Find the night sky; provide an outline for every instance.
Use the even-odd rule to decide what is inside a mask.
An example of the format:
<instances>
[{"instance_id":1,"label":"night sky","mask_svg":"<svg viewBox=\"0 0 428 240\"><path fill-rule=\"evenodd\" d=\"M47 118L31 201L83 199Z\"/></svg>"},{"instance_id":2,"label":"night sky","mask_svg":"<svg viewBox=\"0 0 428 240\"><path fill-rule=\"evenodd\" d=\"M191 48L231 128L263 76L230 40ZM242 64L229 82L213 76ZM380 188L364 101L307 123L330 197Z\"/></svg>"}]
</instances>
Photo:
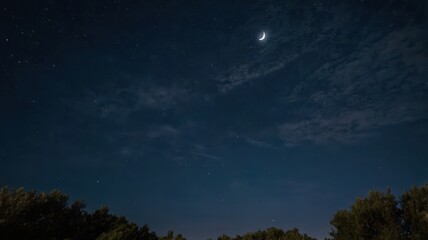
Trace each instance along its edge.
<instances>
[{"instance_id":1,"label":"night sky","mask_svg":"<svg viewBox=\"0 0 428 240\"><path fill-rule=\"evenodd\" d=\"M370 190L386 190L389 186L395 194L428 181L428 1L385 0L313 1L300 0L278 1L79 1L65 0L17 1L7 0L0 2L0 185L39 191L59 190L69 195L72 200L83 199L91 212L103 204L109 206L112 213L125 216L140 225L147 224L160 235L171 229L184 235L191 240L214 238L222 234L236 235L272 226L287 229L295 227L312 236L321 238L329 235L331 218L337 210L349 207L357 197L365 197Z\"/></svg>"}]
</instances>

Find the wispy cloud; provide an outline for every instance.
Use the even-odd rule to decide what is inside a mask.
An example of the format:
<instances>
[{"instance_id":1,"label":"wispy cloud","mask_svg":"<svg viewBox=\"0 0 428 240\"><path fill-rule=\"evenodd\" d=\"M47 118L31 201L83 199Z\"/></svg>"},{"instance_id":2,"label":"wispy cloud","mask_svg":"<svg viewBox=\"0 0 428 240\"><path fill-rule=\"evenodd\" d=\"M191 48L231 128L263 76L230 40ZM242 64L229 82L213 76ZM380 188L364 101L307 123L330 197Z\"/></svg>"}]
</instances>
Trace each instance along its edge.
<instances>
[{"instance_id":1,"label":"wispy cloud","mask_svg":"<svg viewBox=\"0 0 428 240\"><path fill-rule=\"evenodd\" d=\"M152 138L150 139L154 138L167 137L176 136L180 134L180 130L169 125L162 125L160 126L155 126L149 129L147 133L147 137Z\"/></svg>"},{"instance_id":2,"label":"wispy cloud","mask_svg":"<svg viewBox=\"0 0 428 240\"><path fill-rule=\"evenodd\" d=\"M428 105L423 99L427 100L428 86L426 82L427 71L423 64L428 62L428 49L420 39L428 36L415 27L407 26L391 32L376 40L368 39L361 42L356 51L333 62L325 63L315 71L303 82L294 88L293 93L286 99L291 102L307 102L299 112L300 118L293 121L287 121L278 127L279 134L284 141L290 144L306 141L318 142L337 141L350 143L372 135L375 129L386 126L390 126L427 118ZM311 94L313 85L322 81L327 87Z\"/></svg>"},{"instance_id":3,"label":"wispy cloud","mask_svg":"<svg viewBox=\"0 0 428 240\"><path fill-rule=\"evenodd\" d=\"M257 68L255 63L249 63L240 65L228 70L227 72L221 75L216 77L216 80L220 82L218 85L220 92L226 92L253 79L257 79L257 78L265 76L278 70L282 68L286 63L282 61L275 62L268 64L263 64L262 67Z\"/></svg>"},{"instance_id":4,"label":"wispy cloud","mask_svg":"<svg viewBox=\"0 0 428 240\"><path fill-rule=\"evenodd\" d=\"M279 148L275 146L266 142L265 142L251 138L251 137L244 136L243 139L252 145L259 147L266 148L274 149L276 150Z\"/></svg>"},{"instance_id":5,"label":"wispy cloud","mask_svg":"<svg viewBox=\"0 0 428 240\"><path fill-rule=\"evenodd\" d=\"M134 80L123 86L106 85L99 89L93 87L86 90L82 96L78 96L73 98L69 98L64 100L67 105L78 112L93 117L98 117L110 121L127 122L130 115L146 112L156 112L160 114L164 111L174 109L180 103L190 101L192 97L188 89L177 85L158 85L151 82L139 82Z\"/></svg>"},{"instance_id":6,"label":"wispy cloud","mask_svg":"<svg viewBox=\"0 0 428 240\"><path fill-rule=\"evenodd\" d=\"M214 155L209 154L202 152L193 152L193 151L189 153L206 158L213 160L219 160L219 157L218 157Z\"/></svg>"}]
</instances>

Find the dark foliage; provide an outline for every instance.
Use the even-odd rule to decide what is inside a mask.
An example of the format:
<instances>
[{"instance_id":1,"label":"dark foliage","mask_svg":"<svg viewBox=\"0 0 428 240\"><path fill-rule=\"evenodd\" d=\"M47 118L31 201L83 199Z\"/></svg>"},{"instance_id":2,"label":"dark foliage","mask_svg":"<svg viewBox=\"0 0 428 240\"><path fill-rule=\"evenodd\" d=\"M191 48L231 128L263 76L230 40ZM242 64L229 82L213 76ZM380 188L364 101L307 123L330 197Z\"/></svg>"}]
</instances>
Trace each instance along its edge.
<instances>
[{"instance_id":1,"label":"dark foliage","mask_svg":"<svg viewBox=\"0 0 428 240\"><path fill-rule=\"evenodd\" d=\"M414 187L402 195L398 200L393 196L389 190L385 193L371 192L367 198L363 199L357 199L350 210L342 210L337 212L331 222L334 229L330 234L335 240L359 240L363 239L378 240L428 240L428 185L420 187Z\"/></svg>"},{"instance_id":2,"label":"dark foliage","mask_svg":"<svg viewBox=\"0 0 428 240\"><path fill-rule=\"evenodd\" d=\"M226 235L224 235L220 236L217 240L314 240L316 239L310 237L305 234L301 234L297 229L293 229L285 232L283 230L275 228L268 228L267 230L248 233L247 233L242 236L239 235L233 238Z\"/></svg>"},{"instance_id":3,"label":"dark foliage","mask_svg":"<svg viewBox=\"0 0 428 240\"><path fill-rule=\"evenodd\" d=\"M22 190L24 189L11 190L6 187L0 189L0 239L71 240L186 240L182 235L169 231L166 236L158 236L145 225L141 228L134 223L129 222L126 218L110 214L108 207L102 207L93 213L85 212L86 205L80 201L76 201L69 205L67 196L57 191L53 191L49 194ZM385 193L371 192L367 198L356 200L350 210L340 210L334 216L331 222L333 229L330 234L333 240L359 240L363 239L378 240L428 240L428 185L420 187L413 187L397 199L389 190ZM230 237L226 235L219 236L216 240L315 240L305 234L301 234L297 229L285 231L275 228L269 228L265 230Z\"/></svg>"},{"instance_id":4,"label":"dark foliage","mask_svg":"<svg viewBox=\"0 0 428 240\"><path fill-rule=\"evenodd\" d=\"M83 202L77 201L68 206L68 196L64 195L57 191L54 191L48 194L44 193L37 193L33 191L27 192L22 189L12 191L7 188L0 189L0 239L36 239L51 240L64 239L93 240L97 239L102 240L129 240L133 239L144 240L156 240L159 238L146 226L139 228L136 224L130 223L123 217L118 217L109 213L109 209L103 206L92 214L88 213L84 210L86 206Z\"/></svg>"}]
</instances>

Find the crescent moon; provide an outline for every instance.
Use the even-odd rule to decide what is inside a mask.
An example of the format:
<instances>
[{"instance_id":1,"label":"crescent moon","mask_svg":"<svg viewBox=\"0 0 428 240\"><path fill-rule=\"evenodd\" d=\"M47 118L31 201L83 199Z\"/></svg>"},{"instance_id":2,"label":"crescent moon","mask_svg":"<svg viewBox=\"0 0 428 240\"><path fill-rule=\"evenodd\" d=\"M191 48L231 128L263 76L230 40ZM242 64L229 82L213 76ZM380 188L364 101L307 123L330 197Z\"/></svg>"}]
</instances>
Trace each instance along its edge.
<instances>
[{"instance_id":1,"label":"crescent moon","mask_svg":"<svg viewBox=\"0 0 428 240\"><path fill-rule=\"evenodd\" d=\"M264 40L266 36L265 32L263 30L263 34L262 37L257 40L261 41Z\"/></svg>"}]
</instances>

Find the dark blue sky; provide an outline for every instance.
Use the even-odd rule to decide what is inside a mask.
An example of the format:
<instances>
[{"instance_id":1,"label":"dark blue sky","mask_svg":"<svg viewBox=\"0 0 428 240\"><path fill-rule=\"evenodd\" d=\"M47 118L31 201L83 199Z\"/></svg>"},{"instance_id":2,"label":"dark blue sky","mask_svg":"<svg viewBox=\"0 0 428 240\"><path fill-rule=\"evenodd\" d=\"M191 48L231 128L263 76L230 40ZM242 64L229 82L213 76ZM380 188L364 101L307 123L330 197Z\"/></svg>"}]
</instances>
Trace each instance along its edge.
<instances>
[{"instance_id":1,"label":"dark blue sky","mask_svg":"<svg viewBox=\"0 0 428 240\"><path fill-rule=\"evenodd\" d=\"M114 214L123 215L140 224L147 224L160 235L170 229L182 233L191 240L213 238L223 233L233 235L273 226L285 229L296 227L308 234L320 238L326 236L330 229L329 222L335 211L348 207L359 196L363 197L371 190L384 190L389 186L397 195L408 187L428 182L428 4L424 1L352 1L158 1L1 1L0 18L0 185L45 191L58 189L70 195L71 199L84 199L91 211L106 203ZM268 35L264 41L257 41L263 31Z\"/></svg>"}]
</instances>

